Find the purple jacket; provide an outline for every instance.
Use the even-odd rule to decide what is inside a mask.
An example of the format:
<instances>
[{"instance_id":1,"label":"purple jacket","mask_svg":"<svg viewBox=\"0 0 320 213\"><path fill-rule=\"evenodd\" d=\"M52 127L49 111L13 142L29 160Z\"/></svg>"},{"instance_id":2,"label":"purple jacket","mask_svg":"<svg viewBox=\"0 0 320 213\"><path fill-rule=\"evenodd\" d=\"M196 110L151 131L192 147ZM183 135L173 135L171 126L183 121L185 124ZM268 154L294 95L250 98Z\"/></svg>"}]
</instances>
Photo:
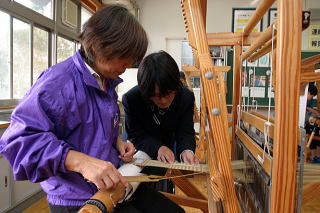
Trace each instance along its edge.
<instances>
[{"instance_id":1,"label":"purple jacket","mask_svg":"<svg viewBox=\"0 0 320 213\"><path fill-rule=\"evenodd\" d=\"M43 72L37 81L27 93L13 112L10 125L0 140L0 152L12 165L15 180L28 180L34 182L40 182L42 188L47 194L47 198L50 204L68 206L80 206L98 190L94 184L86 182L82 176L78 173L67 171L64 165L67 152L72 149L103 160L110 161L117 167L119 163L118 152L115 147L116 140L118 135L119 111L115 88L123 79L108 80L108 92L100 90L97 82L85 65L78 50L73 56Z\"/></svg>"}]
</instances>

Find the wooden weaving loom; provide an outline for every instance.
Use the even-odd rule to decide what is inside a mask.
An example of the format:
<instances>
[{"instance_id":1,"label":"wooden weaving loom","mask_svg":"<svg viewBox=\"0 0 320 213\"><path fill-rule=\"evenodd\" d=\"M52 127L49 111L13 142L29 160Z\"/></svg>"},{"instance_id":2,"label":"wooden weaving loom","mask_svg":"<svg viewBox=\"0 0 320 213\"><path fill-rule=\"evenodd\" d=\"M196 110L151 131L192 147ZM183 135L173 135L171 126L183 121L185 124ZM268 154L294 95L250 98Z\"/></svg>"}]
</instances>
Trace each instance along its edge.
<instances>
[{"instance_id":1,"label":"wooden weaving loom","mask_svg":"<svg viewBox=\"0 0 320 213\"><path fill-rule=\"evenodd\" d=\"M309 25L303 21L301 1L278 0L278 17L276 22L271 24L264 32L252 32L253 27L258 23L276 0L262 0L242 33L206 33L205 29L206 5L207 0L181 0L182 10L190 45L193 49L195 59L195 66L182 66L186 73L199 73L201 80L201 94L200 137L199 146L205 148L210 174L211 192L208 190L209 212L240 212L239 203L242 211L251 212L293 212L302 206L295 203L302 197L302 203L306 203L313 197L308 194L319 194L319 178L311 172L319 168L316 164L311 170L308 164L303 167L297 168L297 149L300 139L298 131L298 123L299 89L302 83L320 80L320 74L314 72L314 65L319 62L320 55L301 60L301 31ZM272 51L272 63L273 71L272 80L275 96L275 118L266 117L256 112L248 112L242 111L238 116L238 108L241 104L241 69L243 60L254 61ZM229 67L214 67L209 53L208 46L232 46L234 51L232 124L228 123L222 72L227 71ZM234 189L236 185L231 181L234 174L231 169L231 160L238 157L242 158L251 165L245 170L251 170L251 174L260 171L258 180L255 175L253 181L256 188L270 196L270 200L265 198L261 199L261 192L248 192L252 194L242 194L240 187L236 183L237 193ZM245 124L258 130L263 133L266 123L268 123L270 153L266 153L266 149L249 135L246 128L240 128ZM304 178L303 192L298 190L297 180L300 173ZM239 198L249 196L256 197L251 200L237 199L236 194ZM248 50L242 54L242 46L249 46ZM229 139L228 126L232 126L232 134ZM207 122L210 130L206 132ZM260 202L260 208L256 202ZM251 202L251 207L247 203Z\"/></svg>"},{"instance_id":2,"label":"wooden weaving loom","mask_svg":"<svg viewBox=\"0 0 320 213\"><path fill-rule=\"evenodd\" d=\"M206 9L207 0L180 0L189 43L193 50L195 58L195 66L183 66L183 70L190 76L200 76L201 82L200 130L197 148L202 160L207 163L208 179L208 198L202 194L183 177L172 179L175 184L184 191L189 198L163 193L168 197L179 204L192 206L200 209L204 212L217 213L223 212L227 213L250 212L292 213L302 208L296 200L304 204L309 202L320 194L319 166L306 164L302 167L298 167L297 156L299 140L298 121L299 91L309 81L320 81L320 74L314 72L314 65L320 61L320 55L301 60L301 32L304 28L302 22L302 11L301 0L277 0L278 10L277 21L273 23L263 32L252 32L253 28L276 1L272 0L262 0L248 23L241 33L237 32L207 33L205 29ZM275 119L271 118L257 112L238 110L241 103L241 78L242 62L246 60L253 61L270 52L274 53L271 57L273 70L272 81L275 97ZM214 66L209 51L209 46L229 46L234 48L232 115L232 121L228 123L228 117L225 96L226 95L223 74L231 68L224 66ZM270 143L270 155L266 150L248 130L253 127L263 133L266 123L268 123ZM233 168L235 159L243 160L240 167L245 173L245 181L235 181L235 177L240 176ZM297 179L303 175L304 185L301 192ZM261 192L247 190L246 186L251 184ZM178 169L167 176L178 176L182 174ZM243 53L243 46L249 46L248 50ZM141 177L147 182L151 177ZM110 193L102 197L110 198ZM106 203L112 206L107 198ZM232 128L230 135L228 127ZM117 192L122 191L121 186Z\"/></svg>"}]
</instances>

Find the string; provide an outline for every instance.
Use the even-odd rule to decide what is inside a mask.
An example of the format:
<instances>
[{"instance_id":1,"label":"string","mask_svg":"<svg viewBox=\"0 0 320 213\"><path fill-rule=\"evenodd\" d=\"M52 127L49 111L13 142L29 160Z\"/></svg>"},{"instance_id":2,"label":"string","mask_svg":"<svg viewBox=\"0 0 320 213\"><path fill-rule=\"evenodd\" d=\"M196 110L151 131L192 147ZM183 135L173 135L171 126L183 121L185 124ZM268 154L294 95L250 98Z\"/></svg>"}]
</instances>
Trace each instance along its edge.
<instances>
[{"instance_id":1,"label":"string","mask_svg":"<svg viewBox=\"0 0 320 213\"><path fill-rule=\"evenodd\" d=\"M205 174L204 172L194 172L196 173L184 174L185 175L170 176L157 177L153 178L151 176L151 180L158 180L158 181L162 180L171 179L185 177L196 175Z\"/></svg>"},{"instance_id":2,"label":"string","mask_svg":"<svg viewBox=\"0 0 320 213\"><path fill-rule=\"evenodd\" d=\"M240 88L239 89L240 93L239 98L239 104L237 106L237 125L240 129L241 110L242 108L242 101L241 103L242 95L243 95L242 92L242 81L243 75L242 77L243 69L243 64L241 60L241 62L239 80L240 84L239 85ZM243 46L243 36L244 26L242 31L241 38L241 54L242 56Z\"/></svg>"},{"instance_id":3,"label":"string","mask_svg":"<svg viewBox=\"0 0 320 213\"><path fill-rule=\"evenodd\" d=\"M257 111L257 105L258 107L257 102L255 99L254 91L255 91L253 87L252 92L252 108L250 109L253 109L254 104L255 106L255 111ZM257 78L256 77L256 66L254 66L253 69L253 79Z\"/></svg>"},{"instance_id":4,"label":"string","mask_svg":"<svg viewBox=\"0 0 320 213\"><path fill-rule=\"evenodd\" d=\"M250 97L251 83L252 83L251 78L251 71L249 68L248 73L248 80L249 78L248 83L248 91L247 106L247 113L249 110L250 101ZM254 84L254 81L253 82Z\"/></svg>"},{"instance_id":5,"label":"string","mask_svg":"<svg viewBox=\"0 0 320 213\"><path fill-rule=\"evenodd\" d=\"M269 138L269 128L271 125L270 119L271 109L271 93L272 81L273 67L273 63L274 45L274 37L275 25L273 25L272 32L272 44L271 57L270 62L271 60L270 71L270 76L268 88L268 94L269 98L268 111L267 122L264 123L264 132L265 138L263 150L263 156L262 160L264 161L265 153L265 148L267 148L268 154L270 156Z\"/></svg>"}]
</instances>

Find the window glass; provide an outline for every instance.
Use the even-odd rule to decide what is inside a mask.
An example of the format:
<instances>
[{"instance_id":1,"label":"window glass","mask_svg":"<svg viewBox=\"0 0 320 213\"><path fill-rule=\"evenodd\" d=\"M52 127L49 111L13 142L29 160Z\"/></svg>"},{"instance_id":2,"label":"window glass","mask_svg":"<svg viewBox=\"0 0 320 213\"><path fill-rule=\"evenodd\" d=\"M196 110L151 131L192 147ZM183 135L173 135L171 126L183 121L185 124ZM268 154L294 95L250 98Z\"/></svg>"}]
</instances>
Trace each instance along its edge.
<instances>
[{"instance_id":1,"label":"window glass","mask_svg":"<svg viewBox=\"0 0 320 213\"><path fill-rule=\"evenodd\" d=\"M51 19L52 19L52 10L53 0L14 0L17 2L45 16Z\"/></svg>"},{"instance_id":2,"label":"window glass","mask_svg":"<svg viewBox=\"0 0 320 213\"><path fill-rule=\"evenodd\" d=\"M10 17L9 15L5 13L0 11L1 28L0 33L0 85L0 99L10 99Z\"/></svg>"},{"instance_id":3,"label":"window glass","mask_svg":"<svg viewBox=\"0 0 320 213\"><path fill-rule=\"evenodd\" d=\"M31 70L30 38L30 34L31 28L30 24L28 24L17 19L13 19L13 98L18 99L22 98L31 85L31 75L30 68Z\"/></svg>"},{"instance_id":4,"label":"window glass","mask_svg":"<svg viewBox=\"0 0 320 213\"><path fill-rule=\"evenodd\" d=\"M33 83L34 83L42 72L43 71L48 68L49 64L48 65L49 60L48 56L49 40L49 33L45 30L43 30L37 27L34 27L33 30L33 79Z\"/></svg>"},{"instance_id":5,"label":"window glass","mask_svg":"<svg viewBox=\"0 0 320 213\"><path fill-rule=\"evenodd\" d=\"M75 51L75 43L67 39L63 38L59 36L57 38L57 63L58 63L73 55L74 51Z\"/></svg>"},{"instance_id":6,"label":"window glass","mask_svg":"<svg viewBox=\"0 0 320 213\"><path fill-rule=\"evenodd\" d=\"M86 23L86 22L92 15L92 13L84 7L81 7L81 31L83 28L84 23Z\"/></svg>"}]
</instances>

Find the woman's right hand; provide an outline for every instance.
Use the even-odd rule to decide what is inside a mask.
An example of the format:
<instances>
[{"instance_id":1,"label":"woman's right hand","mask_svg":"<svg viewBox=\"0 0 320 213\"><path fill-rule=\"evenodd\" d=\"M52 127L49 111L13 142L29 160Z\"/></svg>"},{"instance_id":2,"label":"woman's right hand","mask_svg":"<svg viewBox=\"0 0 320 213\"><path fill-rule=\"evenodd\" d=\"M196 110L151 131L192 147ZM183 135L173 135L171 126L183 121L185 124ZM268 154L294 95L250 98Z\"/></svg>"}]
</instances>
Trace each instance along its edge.
<instances>
[{"instance_id":1,"label":"woman's right hand","mask_svg":"<svg viewBox=\"0 0 320 213\"><path fill-rule=\"evenodd\" d=\"M70 150L67 155L65 162L66 169L72 171L77 172L82 174L85 179L95 184L99 190L103 190L102 191L110 189L116 186L120 182L125 186L129 185L126 180L119 172L114 166L111 162L101 160L84 154L73 150Z\"/></svg>"}]
</instances>

